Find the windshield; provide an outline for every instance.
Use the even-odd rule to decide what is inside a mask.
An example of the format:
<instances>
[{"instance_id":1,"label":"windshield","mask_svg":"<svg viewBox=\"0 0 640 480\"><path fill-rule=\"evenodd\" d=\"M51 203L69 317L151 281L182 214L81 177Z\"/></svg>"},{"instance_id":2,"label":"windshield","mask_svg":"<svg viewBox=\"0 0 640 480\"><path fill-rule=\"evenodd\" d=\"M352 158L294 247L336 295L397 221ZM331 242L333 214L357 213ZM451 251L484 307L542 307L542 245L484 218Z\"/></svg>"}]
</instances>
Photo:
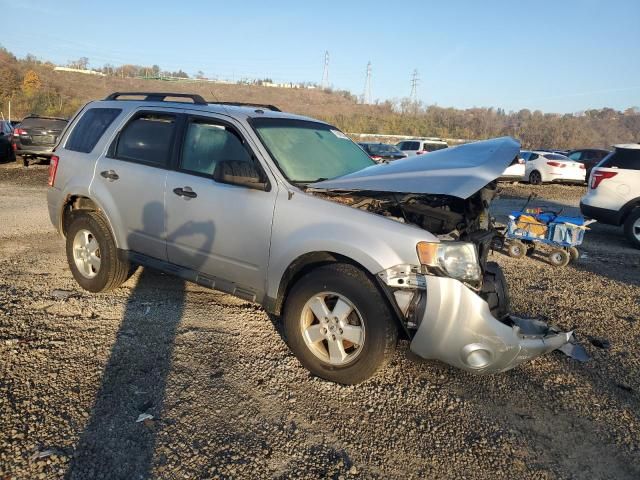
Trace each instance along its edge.
<instances>
[{"instance_id":1,"label":"windshield","mask_svg":"<svg viewBox=\"0 0 640 480\"><path fill-rule=\"evenodd\" d=\"M375 164L364 151L341 132L328 125L309 121L291 119L260 118L252 120L252 124L264 144L284 174L291 182L302 183L310 183L324 179L330 179L358 171Z\"/></svg>"},{"instance_id":2,"label":"windshield","mask_svg":"<svg viewBox=\"0 0 640 480\"><path fill-rule=\"evenodd\" d=\"M374 155L383 155L392 154L394 155L402 153L395 146L386 144L370 144L369 149L370 153Z\"/></svg>"}]
</instances>

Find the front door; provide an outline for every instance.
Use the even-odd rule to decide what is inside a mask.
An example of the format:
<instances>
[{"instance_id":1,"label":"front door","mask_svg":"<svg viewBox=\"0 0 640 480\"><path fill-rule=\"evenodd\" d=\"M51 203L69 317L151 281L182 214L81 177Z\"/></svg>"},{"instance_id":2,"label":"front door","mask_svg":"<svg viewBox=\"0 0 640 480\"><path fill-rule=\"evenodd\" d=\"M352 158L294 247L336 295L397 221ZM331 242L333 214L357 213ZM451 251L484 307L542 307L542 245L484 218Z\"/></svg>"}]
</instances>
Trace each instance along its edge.
<instances>
[{"instance_id":1,"label":"front door","mask_svg":"<svg viewBox=\"0 0 640 480\"><path fill-rule=\"evenodd\" d=\"M273 181L269 191L256 190L240 186L218 183L212 179L217 162L224 160L252 162L260 166L250 147L238 128L219 118L193 116L187 120L177 168L169 174L166 187L167 241L168 258L170 262L205 274L211 287L246 297L260 300L264 292L269 253L273 212L277 192Z\"/></svg>"}]
</instances>

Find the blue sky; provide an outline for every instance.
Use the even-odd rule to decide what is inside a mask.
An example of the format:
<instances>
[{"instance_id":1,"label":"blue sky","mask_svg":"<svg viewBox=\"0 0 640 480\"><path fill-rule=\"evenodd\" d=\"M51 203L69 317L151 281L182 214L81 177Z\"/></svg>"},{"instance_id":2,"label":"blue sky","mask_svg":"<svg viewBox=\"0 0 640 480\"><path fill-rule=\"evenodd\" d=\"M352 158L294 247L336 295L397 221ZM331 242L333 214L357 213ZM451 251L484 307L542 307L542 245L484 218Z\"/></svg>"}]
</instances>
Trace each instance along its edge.
<instances>
[{"instance_id":1,"label":"blue sky","mask_svg":"<svg viewBox=\"0 0 640 480\"><path fill-rule=\"evenodd\" d=\"M277 81L321 81L325 50L330 52L330 82L334 87L363 94L367 61L372 61L372 95L374 99L398 99L410 95L410 75L415 68L419 73L418 97L425 103L456 107L493 106L508 110L537 109L549 112L572 112L607 106L619 109L640 105L640 0L568 0L504 1L500 0L386 1L234 1L74 1L0 0L1 23L0 44L20 57L29 53L60 64L82 56L88 57L92 66L129 63L156 64L169 71L181 68L191 74L201 69L209 77L258 78L270 77Z\"/></svg>"}]
</instances>

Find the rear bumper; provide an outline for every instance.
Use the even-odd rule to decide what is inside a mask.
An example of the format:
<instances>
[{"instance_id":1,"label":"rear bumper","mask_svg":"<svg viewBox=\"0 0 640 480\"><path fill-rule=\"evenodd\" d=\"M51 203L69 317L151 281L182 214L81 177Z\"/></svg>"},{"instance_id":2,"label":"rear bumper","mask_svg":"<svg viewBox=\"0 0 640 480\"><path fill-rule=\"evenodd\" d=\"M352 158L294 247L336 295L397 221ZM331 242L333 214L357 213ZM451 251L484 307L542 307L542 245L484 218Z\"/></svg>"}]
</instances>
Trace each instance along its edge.
<instances>
[{"instance_id":1,"label":"rear bumper","mask_svg":"<svg viewBox=\"0 0 640 480\"><path fill-rule=\"evenodd\" d=\"M36 156L50 158L53 153L54 146L33 146L31 145L27 146L23 146L19 144L16 144L15 153L16 155L25 156Z\"/></svg>"},{"instance_id":2,"label":"rear bumper","mask_svg":"<svg viewBox=\"0 0 640 480\"><path fill-rule=\"evenodd\" d=\"M548 181L554 183L586 183L586 171L582 171L579 175L569 174L564 172L558 173L552 171L548 173Z\"/></svg>"},{"instance_id":3,"label":"rear bumper","mask_svg":"<svg viewBox=\"0 0 640 480\"><path fill-rule=\"evenodd\" d=\"M594 219L601 223L618 226L622 224L622 216L621 211L611 210L593 206L586 204L581 201L580 206L581 213L588 218Z\"/></svg>"},{"instance_id":4,"label":"rear bumper","mask_svg":"<svg viewBox=\"0 0 640 480\"><path fill-rule=\"evenodd\" d=\"M424 314L410 347L414 353L426 359L437 359L458 368L477 374L486 374L502 372L550 351L557 349L569 341L571 333L557 333L549 329L531 328L525 332L525 325L508 325L493 317L486 302L474 292L457 280L429 275L424 277L426 281L426 306Z\"/></svg>"}]
</instances>

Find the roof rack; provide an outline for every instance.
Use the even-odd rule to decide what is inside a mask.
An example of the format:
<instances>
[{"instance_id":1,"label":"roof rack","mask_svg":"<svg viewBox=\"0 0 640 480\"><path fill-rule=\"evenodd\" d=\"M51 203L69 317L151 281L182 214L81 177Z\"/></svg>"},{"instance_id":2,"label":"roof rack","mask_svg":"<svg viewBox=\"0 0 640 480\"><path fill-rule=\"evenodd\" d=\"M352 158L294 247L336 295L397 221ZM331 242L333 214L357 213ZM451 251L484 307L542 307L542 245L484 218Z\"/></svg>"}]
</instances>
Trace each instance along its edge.
<instances>
[{"instance_id":1,"label":"roof rack","mask_svg":"<svg viewBox=\"0 0 640 480\"><path fill-rule=\"evenodd\" d=\"M263 108L272 111L280 112L281 110L277 107L273 105L269 104L252 103L234 102L221 102L217 101L215 102L209 102L209 104L220 105L234 106L247 107L254 107Z\"/></svg>"},{"instance_id":2,"label":"roof rack","mask_svg":"<svg viewBox=\"0 0 640 480\"><path fill-rule=\"evenodd\" d=\"M126 96L145 96L144 101L154 101L163 102L167 97L190 98L194 104L201 105L205 105L209 104L199 95L195 94L176 93L154 92L114 92L106 97L104 100L117 100L121 97Z\"/></svg>"}]
</instances>

